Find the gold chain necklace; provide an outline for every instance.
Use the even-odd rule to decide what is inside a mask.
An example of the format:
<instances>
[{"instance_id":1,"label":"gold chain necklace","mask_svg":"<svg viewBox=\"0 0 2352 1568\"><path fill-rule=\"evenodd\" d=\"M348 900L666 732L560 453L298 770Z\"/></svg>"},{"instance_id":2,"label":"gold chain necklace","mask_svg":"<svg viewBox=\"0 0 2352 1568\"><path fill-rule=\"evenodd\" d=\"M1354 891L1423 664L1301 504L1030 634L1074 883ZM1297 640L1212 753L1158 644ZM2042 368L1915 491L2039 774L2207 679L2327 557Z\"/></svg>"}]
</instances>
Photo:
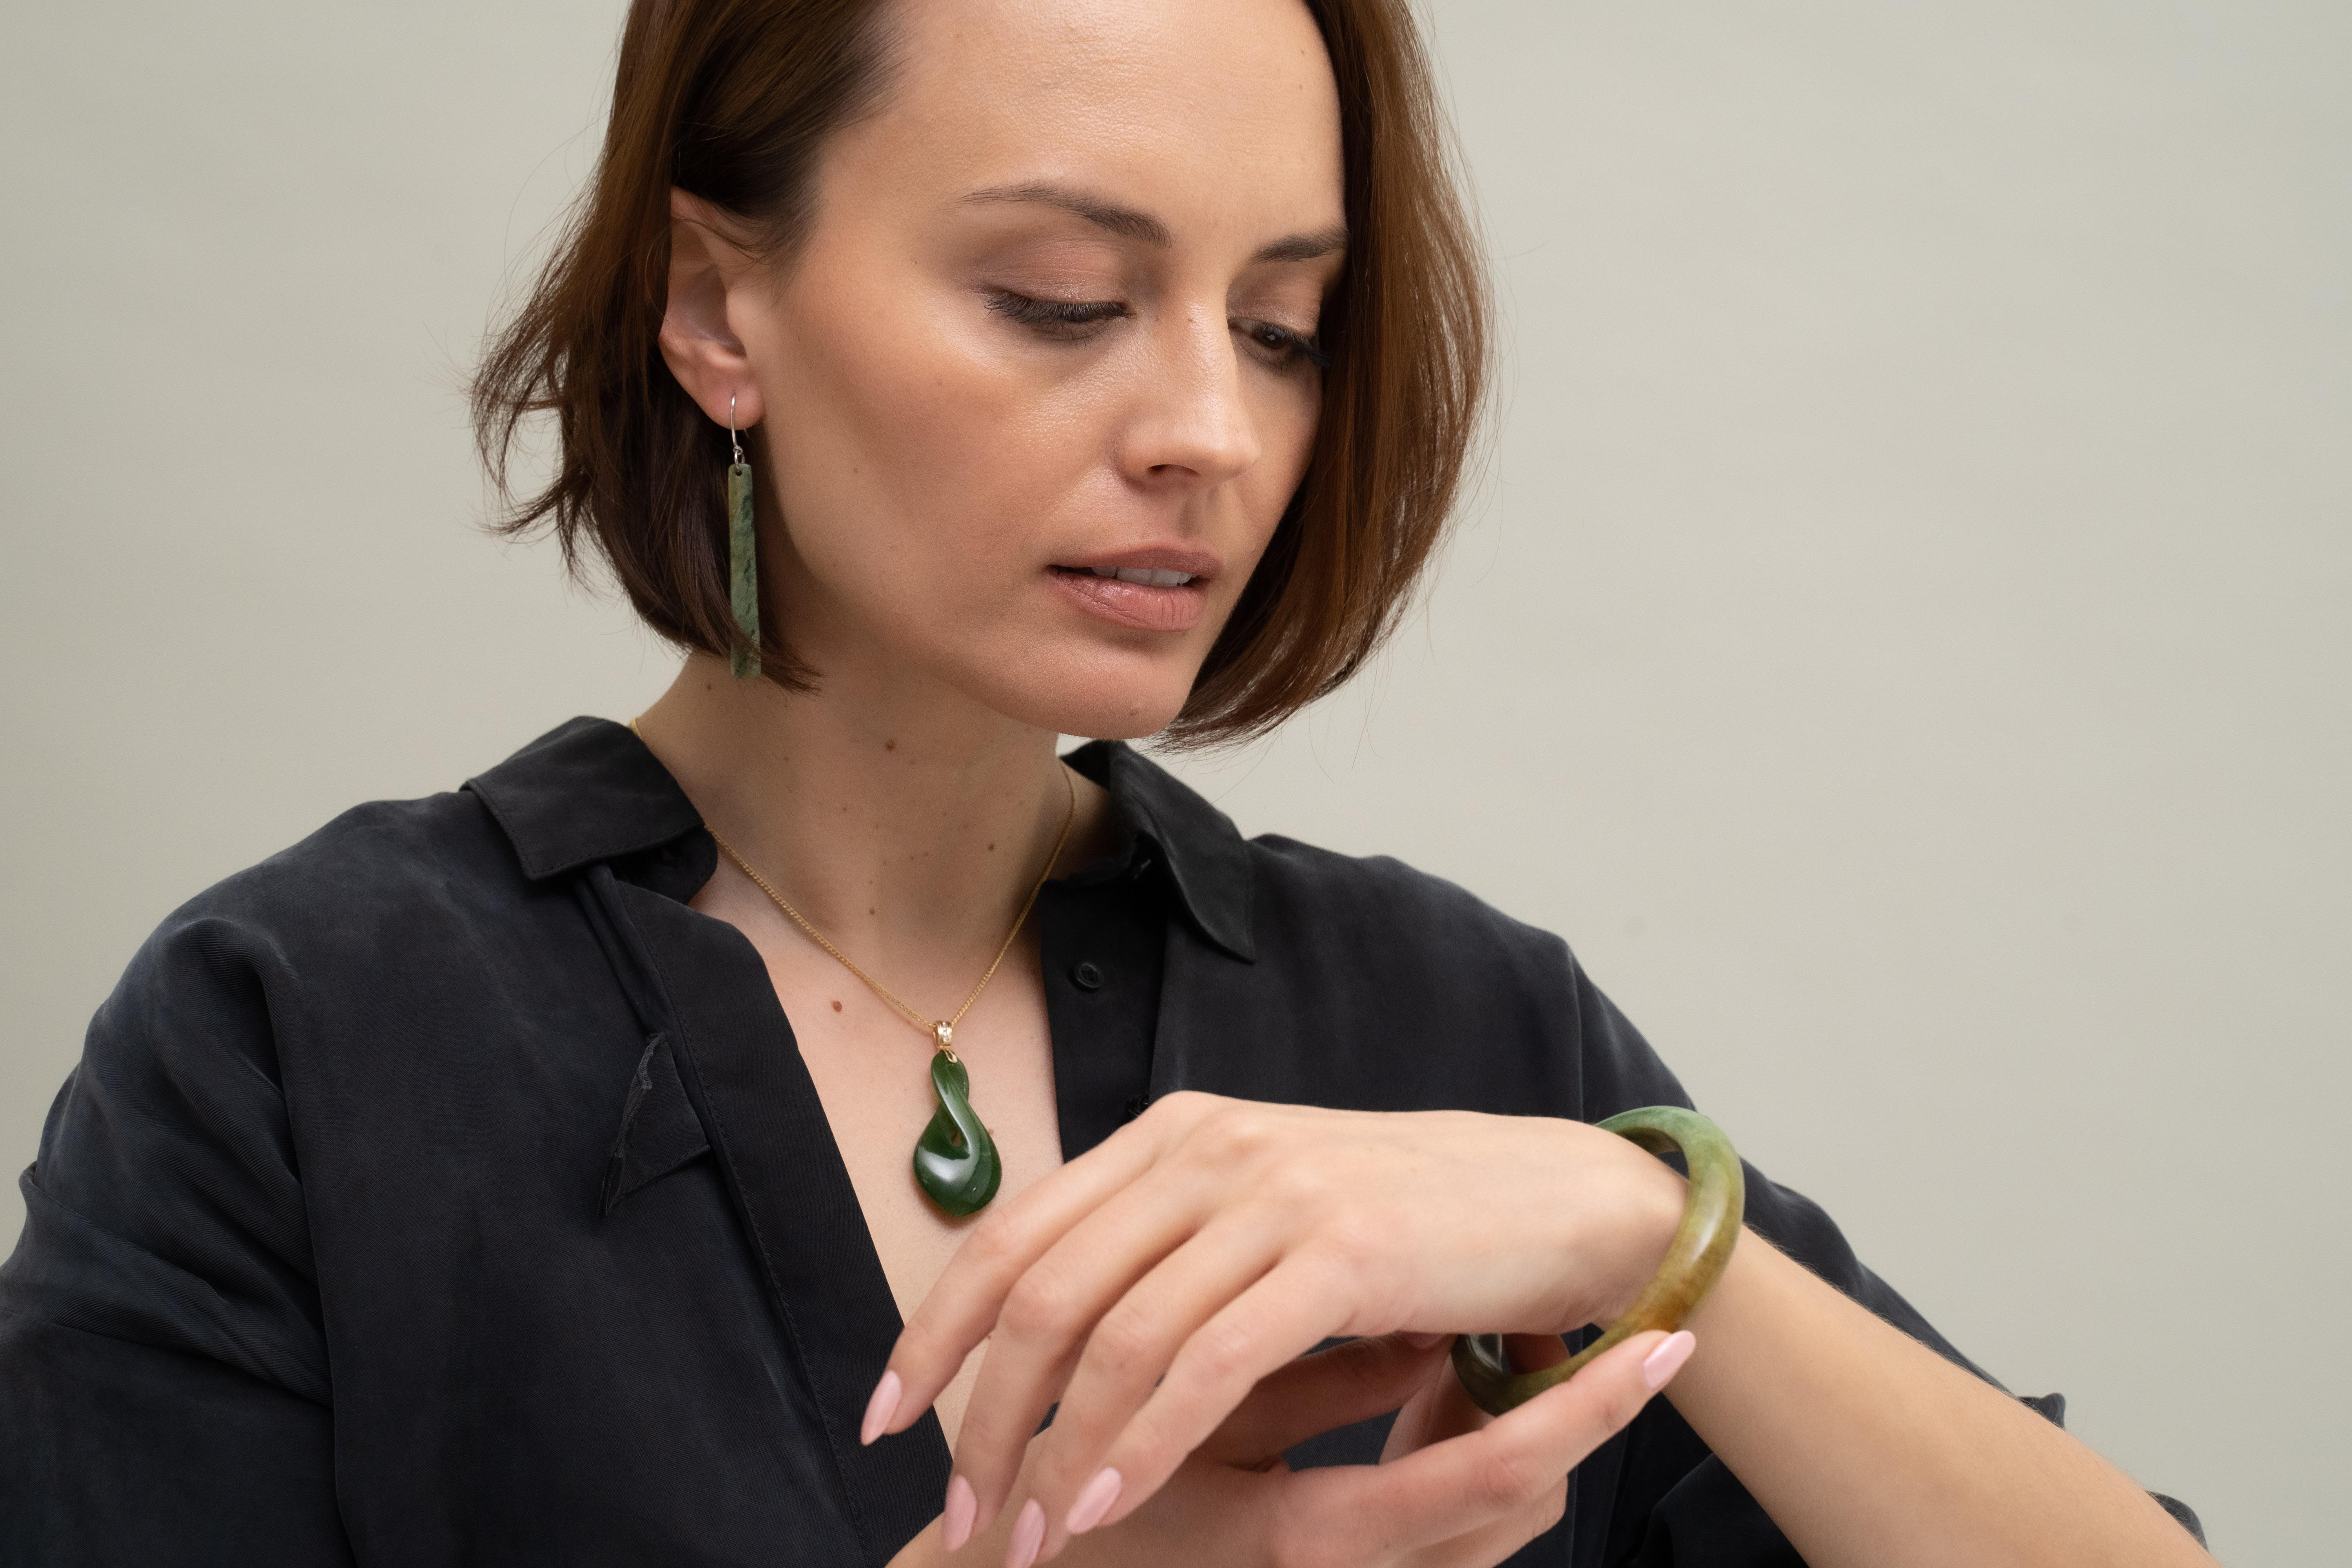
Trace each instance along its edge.
<instances>
[{"instance_id":1,"label":"gold chain necklace","mask_svg":"<svg viewBox=\"0 0 2352 1568\"><path fill-rule=\"evenodd\" d=\"M989 966L951 1017L931 1021L898 996L833 943L710 825L704 826L728 858L817 944L844 965L916 1028L933 1037L937 1048L956 1061L952 1047L953 1029L994 975L1025 921L1063 848L1075 815L1075 789L1066 766L1062 770L1070 799L1054 850Z\"/></svg>"},{"instance_id":2,"label":"gold chain necklace","mask_svg":"<svg viewBox=\"0 0 2352 1568\"><path fill-rule=\"evenodd\" d=\"M703 826L726 857L806 934L909 1023L934 1039L931 1078L939 1106L917 1144L912 1161L919 1182L940 1208L958 1217L977 1211L993 1198L1001 1179L1001 1160L992 1139L970 1106L968 1072L952 1048L953 1030L997 972L1060 858L1075 818L1076 793L1068 767L1061 765L1069 804L1055 845L989 966L951 1017L929 1020L835 945L707 821ZM644 741L635 720L628 726Z\"/></svg>"}]
</instances>

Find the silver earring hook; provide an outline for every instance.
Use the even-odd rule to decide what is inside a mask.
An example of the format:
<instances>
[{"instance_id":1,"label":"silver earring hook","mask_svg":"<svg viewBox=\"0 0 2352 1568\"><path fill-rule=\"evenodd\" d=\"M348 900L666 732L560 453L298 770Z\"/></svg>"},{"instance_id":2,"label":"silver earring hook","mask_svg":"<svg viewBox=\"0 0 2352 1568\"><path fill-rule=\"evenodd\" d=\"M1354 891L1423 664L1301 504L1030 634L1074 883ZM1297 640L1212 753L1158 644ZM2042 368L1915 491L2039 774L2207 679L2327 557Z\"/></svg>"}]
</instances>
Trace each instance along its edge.
<instances>
[{"instance_id":1,"label":"silver earring hook","mask_svg":"<svg viewBox=\"0 0 2352 1568\"><path fill-rule=\"evenodd\" d=\"M730 434L734 463L740 465L744 460L735 423L737 396L730 392L729 423Z\"/></svg>"}]
</instances>

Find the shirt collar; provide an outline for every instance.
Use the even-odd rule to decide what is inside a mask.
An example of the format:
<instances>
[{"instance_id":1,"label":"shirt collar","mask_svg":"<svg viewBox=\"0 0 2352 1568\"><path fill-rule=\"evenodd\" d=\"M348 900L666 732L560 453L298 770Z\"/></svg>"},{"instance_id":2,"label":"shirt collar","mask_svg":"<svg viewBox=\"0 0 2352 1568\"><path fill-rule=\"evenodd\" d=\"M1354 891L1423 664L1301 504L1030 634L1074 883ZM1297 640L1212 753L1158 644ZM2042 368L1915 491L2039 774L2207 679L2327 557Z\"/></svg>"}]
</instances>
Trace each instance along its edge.
<instances>
[{"instance_id":1,"label":"shirt collar","mask_svg":"<svg viewBox=\"0 0 2352 1568\"><path fill-rule=\"evenodd\" d=\"M627 727L607 720L581 716L547 733L468 783L512 843L527 877L539 881L593 862L652 850L698 830L702 819L671 774ZM1156 843L1180 905L1203 936L1235 958L1254 962L1250 850L1231 821L1202 796L1123 742L1097 741L1067 757L1071 766L1107 790L1124 824Z\"/></svg>"},{"instance_id":2,"label":"shirt collar","mask_svg":"<svg viewBox=\"0 0 2352 1568\"><path fill-rule=\"evenodd\" d=\"M1066 763L1108 792L1114 807L1136 830L1156 841L1179 901L1201 933L1234 958L1255 962L1252 920L1252 869L1249 848L1231 820L1202 795L1121 742L1096 741L1066 756Z\"/></svg>"}]
</instances>

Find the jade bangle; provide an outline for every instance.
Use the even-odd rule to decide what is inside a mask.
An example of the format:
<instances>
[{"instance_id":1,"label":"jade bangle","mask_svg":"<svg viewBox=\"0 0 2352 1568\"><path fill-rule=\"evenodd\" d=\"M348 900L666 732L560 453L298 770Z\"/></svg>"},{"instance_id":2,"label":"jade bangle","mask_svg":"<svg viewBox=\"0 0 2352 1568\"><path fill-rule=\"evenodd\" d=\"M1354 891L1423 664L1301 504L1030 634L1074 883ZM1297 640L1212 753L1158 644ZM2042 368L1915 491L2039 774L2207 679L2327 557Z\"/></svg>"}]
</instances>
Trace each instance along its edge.
<instances>
[{"instance_id":1,"label":"jade bangle","mask_svg":"<svg viewBox=\"0 0 2352 1568\"><path fill-rule=\"evenodd\" d=\"M1686 1161L1689 1181L1685 1210L1658 1272L1630 1309L1583 1351L1556 1365L1519 1374L1510 1370L1501 1335L1459 1335L1452 1349L1453 1366L1465 1391L1479 1407L1497 1416L1569 1378L1607 1350L1635 1334L1652 1330L1675 1331L1706 1297L1725 1268L1738 1236L1744 1211L1744 1177L1740 1162L1727 1139L1712 1121L1692 1110L1662 1105L1629 1110L1596 1124L1658 1154L1679 1150Z\"/></svg>"}]
</instances>

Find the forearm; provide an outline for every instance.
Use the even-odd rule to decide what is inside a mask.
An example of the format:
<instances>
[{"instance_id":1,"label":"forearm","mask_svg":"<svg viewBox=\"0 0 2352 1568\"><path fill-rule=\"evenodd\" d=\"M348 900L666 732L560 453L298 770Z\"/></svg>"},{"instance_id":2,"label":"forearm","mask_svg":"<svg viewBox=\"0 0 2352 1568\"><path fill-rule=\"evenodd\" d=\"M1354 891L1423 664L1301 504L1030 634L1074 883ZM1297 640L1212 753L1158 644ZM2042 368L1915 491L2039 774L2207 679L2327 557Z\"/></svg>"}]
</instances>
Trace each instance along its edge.
<instances>
[{"instance_id":1,"label":"forearm","mask_svg":"<svg viewBox=\"0 0 2352 1568\"><path fill-rule=\"evenodd\" d=\"M1717 1288L1692 1321L1699 1350L1668 1391L1676 1408L1746 1486L1813 1568L1886 1568L1934 1564L2129 1564L2136 1568L2211 1563L2191 1537L2123 1473L2034 1412L1899 1332L1748 1232Z\"/></svg>"}]
</instances>

